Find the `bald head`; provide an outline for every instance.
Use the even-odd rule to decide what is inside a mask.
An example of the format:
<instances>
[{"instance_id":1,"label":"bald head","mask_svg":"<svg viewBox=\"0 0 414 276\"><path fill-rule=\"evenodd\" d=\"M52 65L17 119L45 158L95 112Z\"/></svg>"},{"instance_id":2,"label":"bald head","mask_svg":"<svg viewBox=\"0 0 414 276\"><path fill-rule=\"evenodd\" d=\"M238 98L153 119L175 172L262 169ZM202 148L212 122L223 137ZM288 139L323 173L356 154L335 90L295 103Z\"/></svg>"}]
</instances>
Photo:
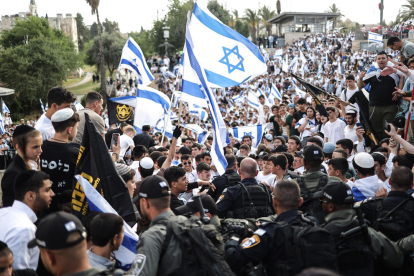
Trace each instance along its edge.
<instances>
[{"instance_id":1,"label":"bald head","mask_svg":"<svg viewBox=\"0 0 414 276\"><path fill-rule=\"evenodd\" d=\"M242 181L245 178L254 178L257 174L257 164L255 160L251 158L246 158L244 159L243 159L240 165L239 173L240 173Z\"/></svg>"}]
</instances>

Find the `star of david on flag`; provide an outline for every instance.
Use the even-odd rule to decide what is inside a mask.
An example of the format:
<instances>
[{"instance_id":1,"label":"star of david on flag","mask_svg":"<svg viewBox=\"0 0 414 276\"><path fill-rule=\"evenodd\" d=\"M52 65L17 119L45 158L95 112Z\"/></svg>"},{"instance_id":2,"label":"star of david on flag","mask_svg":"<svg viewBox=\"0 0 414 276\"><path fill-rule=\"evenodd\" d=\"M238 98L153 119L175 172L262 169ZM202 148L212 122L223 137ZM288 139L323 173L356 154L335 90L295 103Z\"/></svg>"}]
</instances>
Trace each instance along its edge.
<instances>
[{"instance_id":1,"label":"star of david on flag","mask_svg":"<svg viewBox=\"0 0 414 276\"><path fill-rule=\"evenodd\" d=\"M224 56L219 62L224 64L228 66L228 72L229 74L233 72L233 71L237 69L244 72L244 68L243 64L244 58L239 54L239 50L237 45L232 49L228 49L230 48L223 47L223 50L225 55ZM233 53L237 58L238 59L238 63L235 65L231 64L229 59L231 59L232 55Z\"/></svg>"},{"instance_id":2,"label":"star of david on flag","mask_svg":"<svg viewBox=\"0 0 414 276\"><path fill-rule=\"evenodd\" d=\"M244 132L243 136L244 136L248 135L252 137L252 139L256 139L255 138L252 134L252 132Z\"/></svg>"},{"instance_id":3,"label":"star of david on flag","mask_svg":"<svg viewBox=\"0 0 414 276\"><path fill-rule=\"evenodd\" d=\"M234 138L241 142L243 137L244 136L248 135L252 137L252 146L256 148L257 148L260 143L261 142L264 130L264 126L263 128L262 125L256 125L252 126L248 126L236 127L228 130L232 133Z\"/></svg>"}]
</instances>

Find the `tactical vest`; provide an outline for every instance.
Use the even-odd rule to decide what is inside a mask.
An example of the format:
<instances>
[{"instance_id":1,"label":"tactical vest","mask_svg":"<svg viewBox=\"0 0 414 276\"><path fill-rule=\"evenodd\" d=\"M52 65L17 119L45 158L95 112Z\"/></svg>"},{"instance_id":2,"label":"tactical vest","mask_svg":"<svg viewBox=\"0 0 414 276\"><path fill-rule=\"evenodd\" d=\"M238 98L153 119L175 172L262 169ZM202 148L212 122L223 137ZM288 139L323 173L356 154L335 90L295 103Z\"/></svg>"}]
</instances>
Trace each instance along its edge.
<instances>
[{"instance_id":1,"label":"tactical vest","mask_svg":"<svg viewBox=\"0 0 414 276\"><path fill-rule=\"evenodd\" d=\"M328 175L324 175L319 178L318 185L314 188L310 189L306 187L303 177L296 178L296 180L300 188L301 194L302 199L303 197L303 203L299 209L301 211L305 214L315 217L318 220L319 224L325 222L324 215L320 202L320 198L314 199L313 194L317 192L322 190L324 186L328 183Z\"/></svg>"},{"instance_id":2,"label":"tactical vest","mask_svg":"<svg viewBox=\"0 0 414 276\"><path fill-rule=\"evenodd\" d=\"M225 187L229 187L237 185L241 180L241 176L238 174L225 174L223 175L227 180L227 186Z\"/></svg>"},{"instance_id":3,"label":"tactical vest","mask_svg":"<svg viewBox=\"0 0 414 276\"><path fill-rule=\"evenodd\" d=\"M274 214L272 207L272 201L270 193L267 187L262 184L245 186L241 181L238 185L239 185L241 189L241 198L237 199L235 206L242 206L239 208L233 209L232 213L235 215L231 216L238 219L254 218L265 217ZM241 204L237 203L241 202Z\"/></svg>"}]
</instances>

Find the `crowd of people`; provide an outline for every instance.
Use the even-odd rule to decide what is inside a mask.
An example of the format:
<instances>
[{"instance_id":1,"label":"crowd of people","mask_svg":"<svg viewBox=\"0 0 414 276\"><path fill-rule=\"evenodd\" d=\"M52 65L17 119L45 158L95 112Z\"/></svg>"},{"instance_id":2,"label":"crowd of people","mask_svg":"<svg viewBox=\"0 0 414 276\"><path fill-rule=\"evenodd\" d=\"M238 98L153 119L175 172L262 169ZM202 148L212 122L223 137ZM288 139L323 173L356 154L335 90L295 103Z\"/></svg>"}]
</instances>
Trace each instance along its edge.
<instances>
[{"instance_id":1,"label":"crowd of people","mask_svg":"<svg viewBox=\"0 0 414 276\"><path fill-rule=\"evenodd\" d=\"M387 40L388 52L353 51L352 46L354 34L329 33L316 35L310 34L265 56L268 68L266 73L235 87L213 90L219 109L228 129L230 143L223 148L227 165L224 175L216 169L210 118L203 118L191 112L191 103L185 103L180 113L177 105L170 110L177 116L171 140L148 124L141 127L142 133L137 134L132 122L110 125L104 117L102 96L96 92L87 93L84 110L74 111L71 107L77 97L62 87L53 87L47 94L48 110L34 122L8 125L2 142L17 152L5 171L1 184L3 207L0 212L0 275L155 275L411 275L413 270L414 236L413 190L414 152L412 128L405 130L404 117L411 122L407 111L413 85L414 44L393 37ZM85 149L81 142L85 132L86 113L93 124L98 138L105 142L109 152L101 157L111 159L129 194L136 217L136 223L130 225L139 236L134 260L129 268L119 266L117 251L124 243L124 222L121 216L85 209L82 218L72 215L76 195L74 174L79 156ZM156 81L158 88L176 102L177 91L181 86L181 78L165 73ZM233 131L239 127L261 125L263 130L262 140L247 133L239 137ZM179 55L171 65L169 59L155 56L149 59L152 65L179 69ZM136 93L136 79L129 78L125 85L126 93ZM180 124L199 124L201 131L190 130ZM250 92L257 96L259 104L253 106L249 100ZM271 98L272 91L277 91L281 97ZM117 76L123 94L121 76ZM408 138L404 140L404 131L408 131Z\"/></svg>"}]
</instances>

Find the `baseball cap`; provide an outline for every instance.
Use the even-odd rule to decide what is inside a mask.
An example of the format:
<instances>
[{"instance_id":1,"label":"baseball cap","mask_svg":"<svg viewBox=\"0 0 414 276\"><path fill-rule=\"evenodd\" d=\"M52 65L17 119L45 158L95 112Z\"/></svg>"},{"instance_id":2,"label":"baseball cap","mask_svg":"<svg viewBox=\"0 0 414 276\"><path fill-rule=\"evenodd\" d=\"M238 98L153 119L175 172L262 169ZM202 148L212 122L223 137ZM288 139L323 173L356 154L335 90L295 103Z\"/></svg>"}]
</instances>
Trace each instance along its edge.
<instances>
[{"instance_id":1,"label":"baseball cap","mask_svg":"<svg viewBox=\"0 0 414 276\"><path fill-rule=\"evenodd\" d=\"M150 199L159 198L171 195L171 191L167 181L163 177L156 175L154 175L144 179L141 183L139 191L139 198L145 198ZM163 192L164 191L162 190L166 188L169 190L167 192Z\"/></svg>"},{"instance_id":2,"label":"baseball cap","mask_svg":"<svg viewBox=\"0 0 414 276\"><path fill-rule=\"evenodd\" d=\"M328 142L324 144L323 151L325 153L333 153L336 147L336 145L330 142Z\"/></svg>"},{"instance_id":3,"label":"baseball cap","mask_svg":"<svg viewBox=\"0 0 414 276\"><path fill-rule=\"evenodd\" d=\"M323 161L324 156L321 148L318 146L312 144L305 147L303 151L304 160L307 161Z\"/></svg>"},{"instance_id":4,"label":"baseball cap","mask_svg":"<svg viewBox=\"0 0 414 276\"><path fill-rule=\"evenodd\" d=\"M152 159L149 157L146 157L142 158L139 162L139 166L143 168L144 169L152 169L154 167L154 163Z\"/></svg>"},{"instance_id":5,"label":"baseball cap","mask_svg":"<svg viewBox=\"0 0 414 276\"><path fill-rule=\"evenodd\" d=\"M200 197L203 207L205 213L209 213L212 215L216 215L217 213L217 208L216 204L213 199L209 195L205 194L201 194ZM199 211L196 202L193 198L190 198L187 203L188 204L176 208L176 212L180 215L182 215L190 213L195 213Z\"/></svg>"},{"instance_id":6,"label":"baseball cap","mask_svg":"<svg viewBox=\"0 0 414 276\"><path fill-rule=\"evenodd\" d=\"M338 180L333 181L324 187L322 191L316 192L313 196L313 198L320 198L325 197L327 198L334 203L340 204L347 203L353 203L354 201L352 189L351 190L350 186L344 183L338 179Z\"/></svg>"},{"instance_id":7,"label":"baseball cap","mask_svg":"<svg viewBox=\"0 0 414 276\"><path fill-rule=\"evenodd\" d=\"M51 121L54 122L62 122L67 120L73 116L74 112L71 108L65 108L60 110L59 110L54 113L51 118Z\"/></svg>"},{"instance_id":8,"label":"baseball cap","mask_svg":"<svg viewBox=\"0 0 414 276\"><path fill-rule=\"evenodd\" d=\"M49 215L42 219L38 225L35 235L35 238L31 240L28 244L28 248L32 248L36 246L48 249L55 250L63 249L71 247L83 241L87 236L86 230L79 219L75 216L71 214L64 212L57 212ZM73 241L68 241L70 234L75 232L79 232L80 236L77 240Z\"/></svg>"},{"instance_id":9,"label":"baseball cap","mask_svg":"<svg viewBox=\"0 0 414 276\"><path fill-rule=\"evenodd\" d=\"M258 154L260 155L257 155L257 159L263 159L264 157L268 157L268 153L267 153L263 151Z\"/></svg>"},{"instance_id":10,"label":"baseball cap","mask_svg":"<svg viewBox=\"0 0 414 276\"><path fill-rule=\"evenodd\" d=\"M273 136L270 134L266 134L265 137L268 141L272 141L273 140Z\"/></svg>"},{"instance_id":11,"label":"baseball cap","mask_svg":"<svg viewBox=\"0 0 414 276\"><path fill-rule=\"evenodd\" d=\"M188 148L183 146L183 148L182 146L178 152L182 154L191 154L191 150Z\"/></svg>"},{"instance_id":12,"label":"baseball cap","mask_svg":"<svg viewBox=\"0 0 414 276\"><path fill-rule=\"evenodd\" d=\"M370 154L363 152L356 154L354 158L355 163L362 168L373 168L375 165L373 157Z\"/></svg>"}]
</instances>

